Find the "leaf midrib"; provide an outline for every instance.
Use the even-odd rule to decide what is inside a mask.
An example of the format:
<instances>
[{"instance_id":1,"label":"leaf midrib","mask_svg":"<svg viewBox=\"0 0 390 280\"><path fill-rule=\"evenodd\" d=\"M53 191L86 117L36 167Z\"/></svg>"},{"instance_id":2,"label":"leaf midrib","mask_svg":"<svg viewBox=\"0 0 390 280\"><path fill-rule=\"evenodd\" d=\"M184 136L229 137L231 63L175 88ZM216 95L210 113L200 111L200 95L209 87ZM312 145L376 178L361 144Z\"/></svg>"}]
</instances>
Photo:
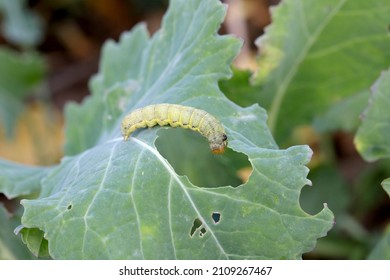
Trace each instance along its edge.
<instances>
[{"instance_id":1,"label":"leaf midrib","mask_svg":"<svg viewBox=\"0 0 390 280\"><path fill-rule=\"evenodd\" d=\"M287 88L297 71L298 67L302 62L306 56L310 49L326 26L348 0L341 0L337 6L334 9L317 28L313 34L308 38L307 42L302 49L294 63L283 79L281 83L276 92L274 100L269 111L269 120L268 124L271 131L274 134L282 102L287 91Z\"/></svg>"},{"instance_id":2,"label":"leaf midrib","mask_svg":"<svg viewBox=\"0 0 390 280\"><path fill-rule=\"evenodd\" d=\"M224 255L226 259L229 259L228 255L224 250L218 239L207 222L205 218L204 218L195 204L186 188L186 187L182 182L179 177L173 169L168 163L165 158L162 157L157 151L157 150L151 147L142 141L136 138L130 138L139 145L151 152L164 166L171 176L171 178L175 180L180 187L190 203L193 209L196 213L199 219L213 238L222 255Z\"/></svg>"}]
</instances>

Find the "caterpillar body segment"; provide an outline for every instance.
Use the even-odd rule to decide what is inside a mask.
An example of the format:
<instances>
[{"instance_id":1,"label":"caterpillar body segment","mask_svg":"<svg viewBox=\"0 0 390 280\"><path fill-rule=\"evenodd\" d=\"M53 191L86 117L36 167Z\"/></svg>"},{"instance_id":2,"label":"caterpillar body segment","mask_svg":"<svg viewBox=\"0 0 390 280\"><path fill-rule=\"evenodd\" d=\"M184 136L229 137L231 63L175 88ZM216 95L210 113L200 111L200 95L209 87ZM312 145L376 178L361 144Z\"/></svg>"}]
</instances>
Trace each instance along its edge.
<instances>
[{"instance_id":1,"label":"caterpillar body segment","mask_svg":"<svg viewBox=\"0 0 390 280\"><path fill-rule=\"evenodd\" d=\"M198 132L208 139L211 151L216 154L223 153L227 144L227 137L224 129L221 123L212 115L205 111L191 107L174 104L154 104L136 110L126 115L122 122L121 130L125 141L136 129L141 128L152 127L158 125L162 126L169 125L172 127L180 127Z\"/></svg>"}]
</instances>

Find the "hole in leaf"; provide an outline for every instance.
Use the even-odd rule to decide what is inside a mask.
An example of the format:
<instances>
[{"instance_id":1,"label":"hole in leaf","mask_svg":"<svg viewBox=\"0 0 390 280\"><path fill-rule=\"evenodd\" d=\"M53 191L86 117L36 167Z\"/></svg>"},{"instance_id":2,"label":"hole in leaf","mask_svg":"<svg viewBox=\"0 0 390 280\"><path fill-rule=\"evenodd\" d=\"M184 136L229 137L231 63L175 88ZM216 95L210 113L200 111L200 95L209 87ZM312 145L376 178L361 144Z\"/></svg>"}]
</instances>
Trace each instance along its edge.
<instances>
[{"instance_id":1,"label":"hole in leaf","mask_svg":"<svg viewBox=\"0 0 390 280\"><path fill-rule=\"evenodd\" d=\"M241 177L241 170L249 168L251 174L252 168L247 156L227 148L224 154L216 155L211 153L207 139L198 133L187 129L177 129L169 128L158 131L159 136L155 143L157 148L161 155L167 159L178 175L186 175L193 184L202 187L214 187L230 185L236 187L244 183L246 179Z\"/></svg>"},{"instance_id":2,"label":"hole in leaf","mask_svg":"<svg viewBox=\"0 0 390 280\"><path fill-rule=\"evenodd\" d=\"M311 169L308 177L314 186L305 186L302 190L300 196L300 206L305 212L311 215L315 215L323 209L325 203L327 203L329 208L334 212L336 217L339 215L343 215L347 209L349 202L349 195L348 186L346 183L344 178L338 169L330 165L323 165Z\"/></svg>"},{"instance_id":3,"label":"hole in leaf","mask_svg":"<svg viewBox=\"0 0 390 280\"><path fill-rule=\"evenodd\" d=\"M50 257L48 247L48 241L45 237L45 233L39 229L37 228L22 228L19 233L22 235L22 239L24 243L26 243L31 252L37 257L40 258L46 258Z\"/></svg>"},{"instance_id":4,"label":"hole in leaf","mask_svg":"<svg viewBox=\"0 0 390 280\"><path fill-rule=\"evenodd\" d=\"M205 228L201 228L200 231L199 236L201 237L206 234L206 229Z\"/></svg>"},{"instance_id":5,"label":"hole in leaf","mask_svg":"<svg viewBox=\"0 0 390 280\"><path fill-rule=\"evenodd\" d=\"M201 219L196 218L193 223L193 225L190 231L190 236L192 237L197 229L201 227L202 223L200 220Z\"/></svg>"},{"instance_id":6,"label":"hole in leaf","mask_svg":"<svg viewBox=\"0 0 390 280\"><path fill-rule=\"evenodd\" d=\"M259 102L258 101L258 93L261 92L261 85L254 85L250 82L253 74L253 72L248 70L243 70L233 69L234 74L231 78L227 79L223 79L219 81L219 86L221 90L225 95L229 99L242 107L247 107Z\"/></svg>"},{"instance_id":7,"label":"hole in leaf","mask_svg":"<svg viewBox=\"0 0 390 280\"><path fill-rule=\"evenodd\" d=\"M71 210L73 206L74 205L70 204L67 206L67 210Z\"/></svg>"},{"instance_id":8,"label":"hole in leaf","mask_svg":"<svg viewBox=\"0 0 390 280\"><path fill-rule=\"evenodd\" d=\"M218 224L219 223L221 218L221 214L218 212L213 212L211 216L215 224Z\"/></svg>"}]
</instances>

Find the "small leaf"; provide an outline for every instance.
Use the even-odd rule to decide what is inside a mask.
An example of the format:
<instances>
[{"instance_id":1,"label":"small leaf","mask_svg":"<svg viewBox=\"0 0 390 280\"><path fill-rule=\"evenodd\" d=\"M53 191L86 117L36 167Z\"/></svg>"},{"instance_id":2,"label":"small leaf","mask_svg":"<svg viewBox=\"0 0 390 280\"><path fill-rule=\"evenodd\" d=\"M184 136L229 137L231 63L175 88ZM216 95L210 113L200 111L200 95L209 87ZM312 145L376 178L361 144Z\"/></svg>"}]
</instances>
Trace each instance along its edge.
<instances>
[{"instance_id":1,"label":"small leaf","mask_svg":"<svg viewBox=\"0 0 390 280\"><path fill-rule=\"evenodd\" d=\"M355 138L355 145L360 154L368 161L373 161L382 158L390 158L390 115L389 111L390 101L390 70L384 72L372 88L372 95L369 102L369 105L363 114L363 120L361 125L359 128Z\"/></svg>"}]
</instances>

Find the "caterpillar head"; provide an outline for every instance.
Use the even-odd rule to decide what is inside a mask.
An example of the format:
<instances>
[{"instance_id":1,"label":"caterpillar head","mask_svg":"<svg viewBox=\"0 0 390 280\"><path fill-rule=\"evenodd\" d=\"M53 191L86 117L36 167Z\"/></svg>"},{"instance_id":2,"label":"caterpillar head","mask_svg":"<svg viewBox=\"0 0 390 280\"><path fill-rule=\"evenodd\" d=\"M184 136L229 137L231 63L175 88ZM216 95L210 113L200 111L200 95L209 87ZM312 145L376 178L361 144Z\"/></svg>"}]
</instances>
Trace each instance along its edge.
<instances>
[{"instance_id":1,"label":"caterpillar head","mask_svg":"<svg viewBox=\"0 0 390 280\"><path fill-rule=\"evenodd\" d=\"M223 134L216 135L215 137L209 141L210 148L213 154L220 154L224 153L225 149L226 148L228 143L226 134L223 133Z\"/></svg>"}]
</instances>

